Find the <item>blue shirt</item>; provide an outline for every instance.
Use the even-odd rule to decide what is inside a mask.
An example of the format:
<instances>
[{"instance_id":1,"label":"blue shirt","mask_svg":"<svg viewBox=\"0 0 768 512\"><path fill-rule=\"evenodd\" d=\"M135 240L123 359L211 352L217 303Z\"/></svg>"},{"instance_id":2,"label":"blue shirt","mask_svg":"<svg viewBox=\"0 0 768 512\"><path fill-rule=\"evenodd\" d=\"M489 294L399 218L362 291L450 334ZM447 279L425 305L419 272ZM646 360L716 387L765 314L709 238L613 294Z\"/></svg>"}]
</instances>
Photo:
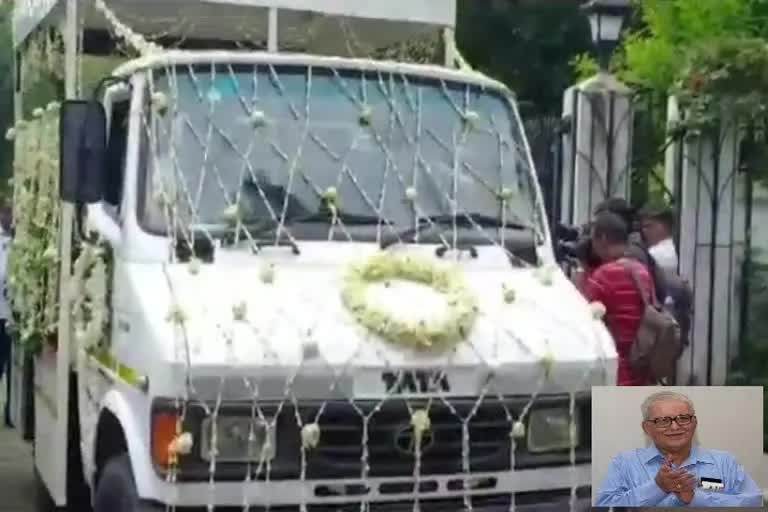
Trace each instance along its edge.
<instances>
[{"instance_id":1,"label":"blue shirt","mask_svg":"<svg viewBox=\"0 0 768 512\"><path fill-rule=\"evenodd\" d=\"M613 458L609 466L607 474L597 495L595 506L623 506L638 507L642 506L738 507L757 507L762 505L762 491L731 454L723 451L706 449L699 446L693 446L689 456L680 466L699 479L706 478L719 479L723 484L723 488L715 490L703 489L700 485L695 489L693 499L689 505L679 499L676 494L664 492L655 482L656 475L664 461L663 456L654 445L645 448L630 450L622 453Z\"/></svg>"}]
</instances>

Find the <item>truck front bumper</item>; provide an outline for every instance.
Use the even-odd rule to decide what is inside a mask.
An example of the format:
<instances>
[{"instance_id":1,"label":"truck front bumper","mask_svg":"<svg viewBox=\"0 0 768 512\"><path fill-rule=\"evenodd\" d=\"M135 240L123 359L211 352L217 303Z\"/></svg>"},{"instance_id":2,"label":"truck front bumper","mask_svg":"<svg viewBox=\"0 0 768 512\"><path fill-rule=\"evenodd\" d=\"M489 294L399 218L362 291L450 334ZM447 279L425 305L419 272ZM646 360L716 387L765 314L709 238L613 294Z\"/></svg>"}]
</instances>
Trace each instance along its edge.
<instances>
[{"instance_id":1,"label":"truck front bumper","mask_svg":"<svg viewBox=\"0 0 768 512\"><path fill-rule=\"evenodd\" d=\"M570 489L562 489L529 493L520 493L515 496L515 511L520 512L587 512L591 510L591 487L578 487L572 508L571 503ZM361 502L314 505L307 505L306 512L358 512L363 509L372 512L414 512L414 501L399 501L397 502L369 502L367 508L361 507ZM471 511L476 512L509 512L511 508L511 494L473 498ZM427 499L419 501L419 512L462 512L468 509L461 498ZM273 506L267 509L271 512L298 512L302 509L297 506ZM176 507L177 512L208 512L207 507ZM215 507L214 512L242 512L243 506L236 507ZM166 511L166 505L152 505L148 503L146 511ZM252 512L264 512L268 510L262 506L253 506L248 509Z\"/></svg>"}]
</instances>

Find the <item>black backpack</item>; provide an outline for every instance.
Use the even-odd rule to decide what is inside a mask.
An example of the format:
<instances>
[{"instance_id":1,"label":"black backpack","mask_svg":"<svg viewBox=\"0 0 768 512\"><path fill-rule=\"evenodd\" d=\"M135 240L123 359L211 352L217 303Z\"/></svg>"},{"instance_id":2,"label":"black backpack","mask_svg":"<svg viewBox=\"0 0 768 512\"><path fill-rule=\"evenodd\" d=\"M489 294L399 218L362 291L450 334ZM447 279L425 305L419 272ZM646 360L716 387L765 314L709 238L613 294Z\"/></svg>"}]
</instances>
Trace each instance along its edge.
<instances>
[{"instance_id":1,"label":"black backpack","mask_svg":"<svg viewBox=\"0 0 768 512\"><path fill-rule=\"evenodd\" d=\"M665 292L666 296L672 300L670 311L677 321L681 330L681 337L684 347L690 344L690 334L693 312L693 293L692 288L688 280L675 273L665 272L662 270L664 277Z\"/></svg>"}]
</instances>

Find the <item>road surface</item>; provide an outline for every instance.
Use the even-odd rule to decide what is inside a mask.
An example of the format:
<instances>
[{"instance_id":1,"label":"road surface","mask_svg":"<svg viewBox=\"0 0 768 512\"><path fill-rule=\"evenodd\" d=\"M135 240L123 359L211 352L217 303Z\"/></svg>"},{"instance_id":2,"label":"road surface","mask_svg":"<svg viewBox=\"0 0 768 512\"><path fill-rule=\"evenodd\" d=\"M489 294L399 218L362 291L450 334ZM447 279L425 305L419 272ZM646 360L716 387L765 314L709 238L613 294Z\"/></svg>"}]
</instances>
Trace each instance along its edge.
<instances>
[{"instance_id":1,"label":"road surface","mask_svg":"<svg viewBox=\"0 0 768 512\"><path fill-rule=\"evenodd\" d=\"M33 512L35 489L32 470L31 451L31 445L21 441L17 431L13 429L9 429L4 426L0 416L0 512ZM4 411L4 391L0 396L0 412ZM3 382L0 386L5 390L5 386Z\"/></svg>"}]
</instances>

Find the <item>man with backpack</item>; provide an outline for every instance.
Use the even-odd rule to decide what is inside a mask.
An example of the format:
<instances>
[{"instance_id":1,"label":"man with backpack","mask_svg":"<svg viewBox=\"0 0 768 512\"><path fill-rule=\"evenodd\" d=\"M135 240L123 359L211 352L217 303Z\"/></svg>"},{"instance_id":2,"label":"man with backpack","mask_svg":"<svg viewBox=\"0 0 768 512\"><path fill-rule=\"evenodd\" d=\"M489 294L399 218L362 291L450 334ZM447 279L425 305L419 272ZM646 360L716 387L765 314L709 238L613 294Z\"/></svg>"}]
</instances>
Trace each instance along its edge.
<instances>
[{"instance_id":1,"label":"man with backpack","mask_svg":"<svg viewBox=\"0 0 768 512\"><path fill-rule=\"evenodd\" d=\"M674 316L680 325L681 335L684 345L689 345L693 303L693 293L689 282L678 273L678 258L673 239L674 227L674 216L672 210L667 207L655 208L649 205L641 210L639 217L643 239L647 246L653 262L655 266L663 270L665 293L663 304Z\"/></svg>"},{"instance_id":2,"label":"man with backpack","mask_svg":"<svg viewBox=\"0 0 768 512\"><path fill-rule=\"evenodd\" d=\"M656 294L656 301L663 306L672 315L679 325L681 340L684 346L689 345L693 308L693 293L689 282L677 273L677 257L673 245L674 269L668 268L669 259L666 255L674 227L674 217L670 208L655 208L648 205L639 212L624 198L612 197L600 203L595 209L595 215L606 210L618 214L629 226L629 242L627 246L626 257L637 260L645 265L652 277ZM665 244L660 246L660 241Z\"/></svg>"},{"instance_id":3,"label":"man with backpack","mask_svg":"<svg viewBox=\"0 0 768 512\"><path fill-rule=\"evenodd\" d=\"M629 241L629 230L627 224L618 214L608 211L602 211L595 216L591 225L590 237L593 255L599 260L599 266L589 270L581 285L581 291L589 302L601 302L605 309L604 321L614 340L619 358L617 385L633 385L638 386L655 384L647 369L635 367L631 361L632 348L637 338L647 303L655 292L652 280L648 270L642 263L626 257Z\"/></svg>"},{"instance_id":4,"label":"man with backpack","mask_svg":"<svg viewBox=\"0 0 768 512\"><path fill-rule=\"evenodd\" d=\"M594 211L594 216L606 211L618 214L627 225L629 232L628 242L626 246L626 257L638 261L646 266L653 280L657 301L663 304L667 296L667 285L665 272L657 263L650 253L644 238L638 227L636 210L625 198L613 197L605 200L597 205Z\"/></svg>"}]
</instances>

